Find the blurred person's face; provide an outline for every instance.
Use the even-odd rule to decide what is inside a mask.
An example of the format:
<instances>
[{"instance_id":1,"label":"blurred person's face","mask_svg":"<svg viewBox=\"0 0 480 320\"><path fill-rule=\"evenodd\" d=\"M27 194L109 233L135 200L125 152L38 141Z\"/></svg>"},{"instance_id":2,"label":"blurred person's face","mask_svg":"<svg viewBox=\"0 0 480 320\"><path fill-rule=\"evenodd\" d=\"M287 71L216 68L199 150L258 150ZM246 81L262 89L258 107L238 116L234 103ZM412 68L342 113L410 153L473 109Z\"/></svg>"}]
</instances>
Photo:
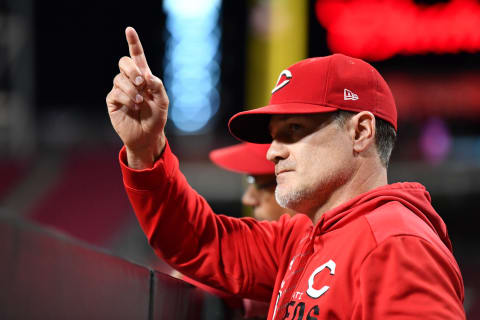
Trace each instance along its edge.
<instances>
[{"instance_id":1,"label":"blurred person's face","mask_svg":"<svg viewBox=\"0 0 480 320\"><path fill-rule=\"evenodd\" d=\"M279 219L282 214L288 213L286 209L279 206L279 205L276 201L275 196L276 178L274 174L270 175L256 175L247 177L248 186L243 195L242 200L243 204L252 208L254 218L261 220L267 220L271 221Z\"/></svg>"}]
</instances>

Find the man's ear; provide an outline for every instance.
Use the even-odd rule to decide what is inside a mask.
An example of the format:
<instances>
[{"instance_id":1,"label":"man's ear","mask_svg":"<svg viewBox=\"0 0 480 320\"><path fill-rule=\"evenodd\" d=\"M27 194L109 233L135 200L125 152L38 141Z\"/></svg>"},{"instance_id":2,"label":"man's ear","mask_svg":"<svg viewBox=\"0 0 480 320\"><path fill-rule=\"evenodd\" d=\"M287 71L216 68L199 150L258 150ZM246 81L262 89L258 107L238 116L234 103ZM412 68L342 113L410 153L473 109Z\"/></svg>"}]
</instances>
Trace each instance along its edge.
<instances>
[{"instance_id":1,"label":"man's ear","mask_svg":"<svg viewBox=\"0 0 480 320\"><path fill-rule=\"evenodd\" d=\"M369 146L375 143L376 124L375 117L371 112L367 111L362 111L353 116L350 120L349 123L350 126L349 131L351 134L353 145L353 150L357 153L367 150Z\"/></svg>"}]
</instances>

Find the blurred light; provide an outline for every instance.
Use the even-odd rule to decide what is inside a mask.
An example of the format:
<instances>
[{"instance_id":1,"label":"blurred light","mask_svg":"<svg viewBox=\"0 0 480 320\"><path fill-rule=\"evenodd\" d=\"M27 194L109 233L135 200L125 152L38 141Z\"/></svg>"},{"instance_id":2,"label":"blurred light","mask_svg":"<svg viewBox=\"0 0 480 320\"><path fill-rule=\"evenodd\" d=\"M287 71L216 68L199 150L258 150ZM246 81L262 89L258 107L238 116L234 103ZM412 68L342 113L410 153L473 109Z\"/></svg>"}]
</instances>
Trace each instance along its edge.
<instances>
[{"instance_id":1,"label":"blurred light","mask_svg":"<svg viewBox=\"0 0 480 320\"><path fill-rule=\"evenodd\" d=\"M217 111L219 106L219 93L218 89L220 74L219 62L221 57L219 51L221 32L218 22L221 4L221 0L165 0L164 9L167 15L166 25L169 36L167 40L164 65L164 81L170 100L170 118L175 127L182 133L187 134L194 133L204 130L211 119Z\"/></svg>"},{"instance_id":2,"label":"blurred light","mask_svg":"<svg viewBox=\"0 0 480 320\"><path fill-rule=\"evenodd\" d=\"M422 133L420 139L420 146L423 154L428 162L435 164L441 163L447 157L451 147L451 136L449 131L444 121L438 118L431 118L425 125Z\"/></svg>"},{"instance_id":3,"label":"blurred light","mask_svg":"<svg viewBox=\"0 0 480 320\"><path fill-rule=\"evenodd\" d=\"M397 72L385 72L384 76L388 83L395 98L399 119L403 121L415 121L431 117L454 119L465 119L469 120L480 121L480 75L473 72L461 72L436 74Z\"/></svg>"},{"instance_id":4,"label":"blurred light","mask_svg":"<svg viewBox=\"0 0 480 320\"><path fill-rule=\"evenodd\" d=\"M179 18L194 18L203 17L210 14L219 8L220 2L219 0L164 0L164 10L168 13L172 14Z\"/></svg>"},{"instance_id":5,"label":"blurred light","mask_svg":"<svg viewBox=\"0 0 480 320\"><path fill-rule=\"evenodd\" d=\"M455 161L463 163L469 163L474 164L478 166L480 163L480 136L456 136L453 140L451 153Z\"/></svg>"},{"instance_id":6,"label":"blurred light","mask_svg":"<svg viewBox=\"0 0 480 320\"><path fill-rule=\"evenodd\" d=\"M480 50L480 3L475 0L453 0L448 2L431 5L416 4L413 0L318 0L316 4L316 13L318 21L327 29L327 39L330 49L334 52L340 52L353 56L373 60L381 60L389 58L397 54L423 54L428 52L443 53L455 53L460 51L475 52Z\"/></svg>"}]
</instances>

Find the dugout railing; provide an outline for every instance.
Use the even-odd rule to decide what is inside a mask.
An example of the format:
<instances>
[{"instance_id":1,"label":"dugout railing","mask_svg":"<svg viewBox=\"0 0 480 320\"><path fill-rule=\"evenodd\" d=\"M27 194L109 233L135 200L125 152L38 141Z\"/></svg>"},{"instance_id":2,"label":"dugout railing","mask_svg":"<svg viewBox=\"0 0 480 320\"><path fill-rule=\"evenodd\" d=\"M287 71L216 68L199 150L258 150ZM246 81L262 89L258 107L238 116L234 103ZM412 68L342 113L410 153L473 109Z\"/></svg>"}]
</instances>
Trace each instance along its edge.
<instances>
[{"instance_id":1,"label":"dugout railing","mask_svg":"<svg viewBox=\"0 0 480 320\"><path fill-rule=\"evenodd\" d=\"M180 280L112 255L73 239L53 230L24 221L4 217L0 217L0 319L135 319L142 320L171 319L228 319L232 311L223 303L221 299Z\"/></svg>"}]
</instances>

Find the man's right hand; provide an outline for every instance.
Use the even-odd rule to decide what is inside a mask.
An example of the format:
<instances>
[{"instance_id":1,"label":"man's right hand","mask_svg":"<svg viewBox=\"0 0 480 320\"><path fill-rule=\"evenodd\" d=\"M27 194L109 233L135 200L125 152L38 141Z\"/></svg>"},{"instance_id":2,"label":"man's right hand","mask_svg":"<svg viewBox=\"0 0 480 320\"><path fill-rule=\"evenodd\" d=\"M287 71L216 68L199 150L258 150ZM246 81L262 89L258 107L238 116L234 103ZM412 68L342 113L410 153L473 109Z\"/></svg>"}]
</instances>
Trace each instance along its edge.
<instances>
[{"instance_id":1,"label":"man's right hand","mask_svg":"<svg viewBox=\"0 0 480 320\"><path fill-rule=\"evenodd\" d=\"M149 67L138 35L133 28L128 27L125 32L129 48L130 56L121 58L119 62L120 73L115 76L113 88L108 94L106 100L108 111L112 125L126 147L128 166L134 169L143 169L152 167L156 158L160 156L165 146L166 141L164 130L167 119L169 100L161 80L153 75Z\"/></svg>"}]
</instances>

